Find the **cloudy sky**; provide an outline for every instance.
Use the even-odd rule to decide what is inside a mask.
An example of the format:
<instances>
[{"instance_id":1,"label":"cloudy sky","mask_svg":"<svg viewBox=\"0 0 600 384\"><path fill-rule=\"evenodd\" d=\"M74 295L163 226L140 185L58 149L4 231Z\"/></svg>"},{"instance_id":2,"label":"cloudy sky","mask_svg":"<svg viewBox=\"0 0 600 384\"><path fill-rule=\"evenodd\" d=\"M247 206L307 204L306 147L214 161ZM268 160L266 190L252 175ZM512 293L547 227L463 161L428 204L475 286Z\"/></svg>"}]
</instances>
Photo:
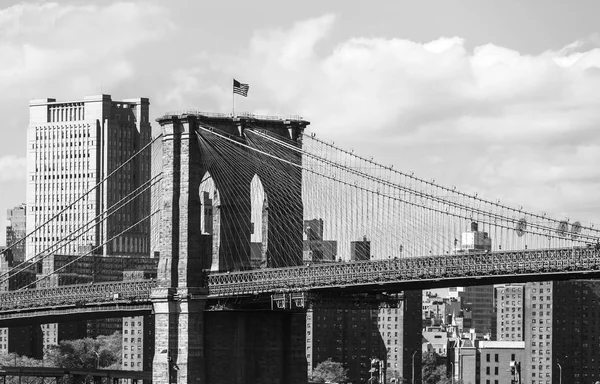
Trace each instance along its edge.
<instances>
[{"instance_id":1,"label":"cloudy sky","mask_svg":"<svg viewBox=\"0 0 600 384\"><path fill-rule=\"evenodd\" d=\"M268 114L299 114L311 122L310 132L385 164L469 192L573 220L600 223L600 23L600 2L581 0L571 2L554 0L392 1L197 1L94 1L22 2L0 0L0 244L4 244L5 210L25 200L25 146L29 99L47 97L69 100L104 92L116 98L149 97L153 119L167 111L192 108L206 111L231 112L231 77L250 84L249 98L237 100L236 109Z\"/></svg>"}]
</instances>

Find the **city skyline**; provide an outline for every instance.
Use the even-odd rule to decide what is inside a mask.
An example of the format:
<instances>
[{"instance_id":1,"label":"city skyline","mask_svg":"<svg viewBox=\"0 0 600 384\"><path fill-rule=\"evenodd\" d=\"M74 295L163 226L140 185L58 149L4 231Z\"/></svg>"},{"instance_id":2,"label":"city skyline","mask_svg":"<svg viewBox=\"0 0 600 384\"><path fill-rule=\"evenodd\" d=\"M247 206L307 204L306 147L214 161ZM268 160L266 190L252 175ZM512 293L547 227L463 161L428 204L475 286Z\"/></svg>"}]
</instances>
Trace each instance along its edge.
<instances>
[{"instance_id":1,"label":"city skyline","mask_svg":"<svg viewBox=\"0 0 600 384\"><path fill-rule=\"evenodd\" d=\"M231 112L231 77L250 84L249 97L236 101L236 109L268 114L299 114L312 122L309 131L365 156L377 155L375 160L461 190L535 210L584 222L600 222L600 199L596 195L600 175L595 166L600 155L598 92L600 60L598 29L594 16L600 7L592 2L546 4L506 2L501 7L490 2L433 2L372 6L335 2L319 7L311 3L291 5L263 2L257 6L230 2L207 5L153 2L90 2L24 3L8 1L0 9L0 52L5 59L0 76L4 139L0 144L0 212L24 202L26 137L28 100L38 97L55 97L61 101L105 92L119 99L142 93L149 98L154 133L159 131L154 119L166 111L192 108L221 112ZM213 16L199 24L195 15L209 13ZM6 216L0 215L0 227L6 227ZM175 60L164 52L178 52ZM0 230L0 244L5 244L4 233Z\"/></svg>"}]
</instances>

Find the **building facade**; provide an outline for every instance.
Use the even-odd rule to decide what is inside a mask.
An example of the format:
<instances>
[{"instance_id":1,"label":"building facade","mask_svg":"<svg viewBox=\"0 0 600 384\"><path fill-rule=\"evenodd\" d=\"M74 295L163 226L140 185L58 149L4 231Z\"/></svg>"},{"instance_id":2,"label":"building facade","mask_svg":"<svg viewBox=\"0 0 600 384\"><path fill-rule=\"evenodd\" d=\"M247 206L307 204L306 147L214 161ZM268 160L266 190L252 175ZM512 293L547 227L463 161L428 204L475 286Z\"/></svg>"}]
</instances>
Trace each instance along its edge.
<instances>
[{"instance_id":1,"label":"building facade","mask_svg":"<svg viewBox=\"0 0 600 384\"><path fill-rule=\"evenodd\" d=\"M303 241L303 262L331 262L336 261L337 253L337 241L333 240L324 240L323 235L324 231L323 230L324 224L322 219L313 219L309 220L304 220L303 225L304 236Z\"/></svg>"},{"instance_id":2,"label":"building facade","mask_svg":"<svg viewBox=\"0 0 600 384\"><path fill-rule=\"evenodd\" d=\"M463 308L469 310L472 314L472 321L471 325L476 331L478 338L495 339L496 323L496 315L494 312L494 287L490 285L478 286L458 287L449 293L454 296L460 298ZM487 232L481 231L477 222L472 222L470 226L470 230L462 233L460 247L455 249L455 253L488 252L492 250L492 241ZM455 239L455 246L458 246L458 239Z\"/></svg>"},{"instance_id":3,"label":"building facade","mask_svg":"<svg viewBox=\"0 0 600 384\"><path fill-rule=\"evenodd\" d=\"M496 313L497 317L496 328L497 341L524 341L524 298L525 284L508 284L506 285L496 286Z\"/></svg>"},{"instance_id":4,"label":"building facade","mask_svg":"<svg viewBox=\"0 0 600 384\"><path fill-rule=\"evenodd\" d=\"M26 235L26 207L24 203L20 205L7 210L7 220L9 224L6 229L6 246L11 248L13 260L17 262L25 261L25 243L24 239Z\"/></svg>"},{"instance_id":5,"label":"building facade","mask_svg":"<svg viewBox=\"0 0 600 384\"><path fill-rule=\"evenodd\" d=\"M349 381L355 383L366 383L371 377L371 360L376 359L381 363L380 374L387 380L404 378L411 381L414 364L415 383L420 383L421 361L421 343L422 339L420 323L421 315L421 291L406 291L396 297L392 305L383 305L377 309L357 309L350 305L336 308L330 307L314 308L307 313L306 323L306 353L308 364L309 378L312 374L312 370L320 363L330 358L334 361L342 363L348 371Z\"/></svg>"},{"instance_id":6,"label":"building facade","mask_svg":"<svg viewBox=\"0 0 600 384\"><path fill-rule=\"evenodd\" d=\"M158 259L145 257L134 257L91 255L87 256L63 255L50 255L44 259L42 273L37 275L38 285L57 286L72 284L84 284L96 282L102 282L138 279L150 279L156 277ZM57 345L60 341L88 337L96 337L100 335L107 335L122 331L124 322L130 322L129 318L108 319L42 324L42 345L44 349L52 345Z\"/></svg>"},{"instance_id":7,"label":"building facade","mask_svg":"<svg viewBox=\"0 0 600 384\"><path fill-rule=\"evenodd\" d=\"M523 341L494 341L467 339L456 339L449 342L448 360L449 364L448 371L455 382L477 384L506 384L519 383L519 374L521 379L521 384L530 383L523 380L522 372L525 356L524 350L525 346Z\"/></svg>"},{"instance_id":8,"label":"building facade","mask_svg":"<svg viewBox=\"0 0 600 384\"><path fill-rule=\"evenodd\" d=\"M598 363L600 359L600 295L600 281L593 280L563 281L526 283L525 291L525 319L527 326L525 330L526 356L525 383L545 384L558 383L586 384L600 380L600 371Z\"/></svg>"},{"instance_id":9,"label":"building facade","mask_svg":"<svg viewBox=\"0 0 600 384\"><path fill-rule=\"evenodd\" d=\"M148 255L150 251L150 224L148 220L127 231L123 232L150 212L150 193L143 193L114 213L105 212L150 179L151 151L144 151L131 162L121 165L151 140L151 128L148 115L149 101L145 98L113 101L109 95L99 95L73 101L59 102L50 98L30 101L30 118L27 147L27 206L26 223L27 233L35 232L26 242L26 258L32 258L41 253L79 254L91 252L106 255L132 254Z\"/></svg>"}]
</instances>

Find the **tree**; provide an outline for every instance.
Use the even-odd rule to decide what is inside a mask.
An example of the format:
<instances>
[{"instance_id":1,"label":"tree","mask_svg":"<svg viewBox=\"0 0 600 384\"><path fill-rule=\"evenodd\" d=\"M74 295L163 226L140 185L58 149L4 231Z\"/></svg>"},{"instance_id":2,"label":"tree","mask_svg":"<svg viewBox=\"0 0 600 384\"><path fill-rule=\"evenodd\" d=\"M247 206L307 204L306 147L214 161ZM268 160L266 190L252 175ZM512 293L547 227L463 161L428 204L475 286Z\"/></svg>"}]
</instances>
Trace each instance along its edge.
<instances>
[{"instance_id":1,"label":"tree","mask_svg":"<svg viewBox=\"0 0 600 384\"><path fill-rule=\"evenodd\" d=\"M10 353L8 354L0 354L0 366L18 366L35 367L39 367L43 366L42 360L38 360L33 358L28 357L19 355L14 353Z\"/></svg>"},{"instance_id":2,"label":"tree","mask_svg":"<svg viewBox=\"0 0 600 384\"><path fill-rule=\"evenodd\" d=\"M348 380L347 374L348 370L343 368L342 364L338 362L335 362L330 358L318 364L314 370L311 379L314 382L320 383L331 382L337 383L344 382Z\"/></svg>"},{"instance_id":3,"label":"tree","mask_svg":"<svg viewBox=\"0 0 600 384\"><path fill-rule=\"evenodd\" d=\"M120 369L121 365L121 333L117 332L109 336L100 336L95 339L89 338L62 341L56 346L51 346L45 350L45 357L53 366L65 368L75 368L94 369L99 368Z\"/></svg>"},{"instance_id":4,"label":"tree","mask_svg":"<svg viewBox=\"0 0 600 384\"><path fill-rule=\"evenodd\" d=\"M434 352L424 352L422 356L422 380L423 384L451 384L451 379L447 371L446 362L446 358L439 355Z\"/></svg>"},{"instance_id":5,"label":"tree","mask_svg":"<svg viewBox=\"0 0 600 384\"><path fill-rule=\"evenodd\" d=\"M403 379L398 370L388 370L387 373L387 383L403 384L405 383L405 379Z\"/></svg>"}]
</instances>

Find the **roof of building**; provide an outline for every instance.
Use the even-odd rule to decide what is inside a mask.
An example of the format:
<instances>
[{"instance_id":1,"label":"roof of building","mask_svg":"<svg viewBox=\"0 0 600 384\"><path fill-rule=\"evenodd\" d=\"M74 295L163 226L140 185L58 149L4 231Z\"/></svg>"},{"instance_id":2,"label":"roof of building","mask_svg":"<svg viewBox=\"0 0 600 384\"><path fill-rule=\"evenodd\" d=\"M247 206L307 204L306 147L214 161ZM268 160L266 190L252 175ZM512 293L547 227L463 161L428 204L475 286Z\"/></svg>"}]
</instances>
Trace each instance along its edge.
<instances>
[{"instance_id":1,"label":"roof of building","mask_svg":"<svg viewBox=\"0 0 600 384\"><path fill-rule=\"evenodd\" d=\"M478 348L482 349L486 348L505 349L525 349L525 341L492 341L482 340L478 342Z\"/></svg>"}]
</instances>

